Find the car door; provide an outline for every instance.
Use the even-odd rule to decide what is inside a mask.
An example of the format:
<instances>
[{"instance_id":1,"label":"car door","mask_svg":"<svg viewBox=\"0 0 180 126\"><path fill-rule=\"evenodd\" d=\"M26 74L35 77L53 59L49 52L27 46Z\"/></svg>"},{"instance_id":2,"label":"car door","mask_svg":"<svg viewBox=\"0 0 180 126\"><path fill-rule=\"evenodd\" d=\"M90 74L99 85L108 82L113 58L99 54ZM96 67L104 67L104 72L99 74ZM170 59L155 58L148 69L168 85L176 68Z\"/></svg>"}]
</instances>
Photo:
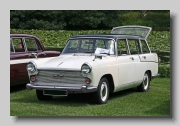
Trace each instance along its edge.
<instances>
[{"instance_id":1,"label":"car door","mask_svg":"<svg viewBox=\"0 0 180 126\"><path fill-rule=\"evenodd\" d=\"M129 48L129 50L131 57L133 57L134 60L133 61L135 66L135 70L136 74L134 75L135 79L136 84L137 83L141 83L143 78L143 76L145 72L145 70L147 70L146 66L145 65L145 64L140 61L141 49L139 41L139 39L127 39Z\"/></svg>"},{"instance_id":2,"label":"car door","mask_svg":"<svg viewBox=\"0 0 180 126\"><path fill-rule=\"evenodd\" d=\"M119 90L125 89L128 88L134 84L136 80L136 67L134 63L134 61L138 60L137 59L137 56L134 56L130 55L128 44L126 39L118 39L117 42L117 54L118 54L117 58L118 72L119 72L118 77L119 77L118 82L118 86Z\"/></svg>"},{"instance_id":3,"label":"car door","mask_svg":"<svg viewBox=\"0 0 180 126\"><path fill-rule=\"evenodd\" d=\"M158 68L158 57L156 53L151 53L150 49L146 41L144 40L140 40L141 48L142 49L141 52L143 52L139 55L140 57L141 63L144 64L145 64L146 68L146 69L150 69L152 73L152 75L157 73L158 71L157 72Z\"/></svg>"},{"instance_id":4,"label":"car door","mask_svg":"<svg viewBox=\"0 0 180 126\"><path fill-rule=\"evenodd\" d=\"M22 37L14 37L10 38L10 80L11 86L14 85L15 85L26 82L28 79L26 68L26 65L29 60L30 56L29 55L26 51L26 50Z\"/></svg>"}]
</instances>

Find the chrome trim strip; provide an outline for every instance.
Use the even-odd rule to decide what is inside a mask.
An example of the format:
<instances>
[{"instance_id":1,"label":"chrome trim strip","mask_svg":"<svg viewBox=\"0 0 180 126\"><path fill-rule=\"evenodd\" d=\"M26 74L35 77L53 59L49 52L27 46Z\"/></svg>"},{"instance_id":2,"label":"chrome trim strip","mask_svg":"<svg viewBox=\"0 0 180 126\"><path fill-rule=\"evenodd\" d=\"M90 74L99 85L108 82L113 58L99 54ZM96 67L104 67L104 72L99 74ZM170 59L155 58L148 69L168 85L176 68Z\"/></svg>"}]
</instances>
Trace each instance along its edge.
<instances>
[{"instance_id":1,"label":"chrome trim strip","mask_svg":"<svg viewBox=\"0 0 180 126\"><path fill-rule=\"evenodd\" d=\"M80 86L36 86L30 83L28 83L27 85L26 83L26 88L27 90L38 89L42 90L45 89L51 89L56 90L56 89L60 90L58 89L62 90L66 90L75 92L79 92L84 93L93 92L97 91L97 87L87 87L86 85Z\"/></svg>"},{"instance_id":2,"label":"chrome trim strip","mask_svg":"<svg viewBox=\"0 0 180 126\"><path fill-rule=\"evenodd\" d=\"M160 74L154 74L153 76L152 74L152 79L160 76Z\"/></svg>"},{"instance_id":3,"label":"chrome trim strip","mask_svg":"<svg viewBox=\"0 0 180 126\"><path fill-rule=\"evenodd\" d=\"M151 62L158 63L160 62L152 61L139 61L142 62Z\"/></svg>"}]
</instances>

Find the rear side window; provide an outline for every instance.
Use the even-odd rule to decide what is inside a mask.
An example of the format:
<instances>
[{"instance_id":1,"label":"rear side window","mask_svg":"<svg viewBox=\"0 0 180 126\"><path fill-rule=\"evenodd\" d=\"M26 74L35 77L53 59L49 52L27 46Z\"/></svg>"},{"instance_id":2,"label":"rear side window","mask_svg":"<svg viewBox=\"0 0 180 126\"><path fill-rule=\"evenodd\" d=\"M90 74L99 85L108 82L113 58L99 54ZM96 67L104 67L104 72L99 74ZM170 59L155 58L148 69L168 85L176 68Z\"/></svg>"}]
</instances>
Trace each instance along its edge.
<instances>
[{"instance_id":1,"label":"rear side window","mask_svg":"<svg viewBox=\"0 0 180 126\"><path fill-rule=\"evenodd\" d=\"M25 50L24 45L22 41L22 38L12 38L11 40L10 49L11 47L11 52L25 52Z\"/></svg>"},{"instance_id":2,"label":"rear side window","mask_svg":"<svg viewBox=\"0 0 180 126\"><path fill-rule=\"evenodd\" d=\"M34 38L25 38L26 48L27 46L27 51L37 51L41 50L40 46L39 46Z\"/></svg>"},{"instance_id":3,"label":"rear side window","mask_svg":"<svg viewBox=\"0 0 180 126\"><path fill-rule=\"evenodd\" d=\"M141 54L139 42L140 41L131 39L129 40L128 41L129 48L131 55Z\"/></svg>"},{"instance_id":4,"label":"rear side window","mask_svg":"<svg viewBox=\"0 0 180 126\"><path fill-rule=\"evenodd\" d=\"M117 46L118 56L129 55L129 52L128 51L126 39L121 39L117 40Z\"/></svg>"},{"instance_id":5,"label":"rear side window","mask_svg":"<svg viewBox=\"0 0 180 126\"><path fill-rule=\"evenodd\" d=\"M141 40L142 49L142 53L145 54L146 53L150 53L150 51L145 40Z\"/></svg>"}]
</instances>

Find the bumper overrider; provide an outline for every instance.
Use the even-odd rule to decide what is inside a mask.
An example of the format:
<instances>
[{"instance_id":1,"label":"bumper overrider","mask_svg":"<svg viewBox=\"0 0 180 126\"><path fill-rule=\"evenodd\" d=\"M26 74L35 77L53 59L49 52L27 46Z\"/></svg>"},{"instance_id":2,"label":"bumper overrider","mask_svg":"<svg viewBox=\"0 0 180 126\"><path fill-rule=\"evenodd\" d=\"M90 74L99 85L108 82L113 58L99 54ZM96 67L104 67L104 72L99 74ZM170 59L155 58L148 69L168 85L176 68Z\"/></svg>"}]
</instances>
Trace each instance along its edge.
<instances>
[{"instance_id":1,"label":"bumper overrider","mask_svg":"<svg viewBox=\"0 0 180 126\"><path fill-rule=\"evenodd\" d=\"M85 85L79 86L37 86L30 83L29 82L26 86L26 89L29 90L35 89L40 90L48 90L46 89L55 90L66 90L70 93L73 93L71 92L76 93L88 93L97 91L97 87L89 87Z\"/></svg>"}]
</instances>

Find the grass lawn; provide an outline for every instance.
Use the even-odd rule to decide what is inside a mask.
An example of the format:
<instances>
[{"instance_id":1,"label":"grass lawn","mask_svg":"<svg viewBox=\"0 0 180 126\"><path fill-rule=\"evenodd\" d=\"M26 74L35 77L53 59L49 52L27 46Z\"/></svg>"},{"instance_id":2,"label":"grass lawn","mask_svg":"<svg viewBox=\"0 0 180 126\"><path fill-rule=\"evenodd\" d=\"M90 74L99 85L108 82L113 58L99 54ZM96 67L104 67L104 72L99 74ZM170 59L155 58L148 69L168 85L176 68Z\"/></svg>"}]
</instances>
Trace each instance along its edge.
<instances>
[{"instance_id":1,"label":"grass lawn","mask_svg":"<svg viewBox=\"0 0 180 126\"><path fill-rule=\"evenodd\" d=\"M136 88L118 92L110 95L109 100L107 104L99 105L93 104L93 97L88 94L81 94L71 95L67 97L55 97L49 101L39 101L36 97L35 90L29 91L25 89L25 85L19 87L15 87L11 88L10 99L10 116L79 116L77 117L84 116L140 116L149 116L147 117L154 116L170 116L170 78L157 78L151 81L150 91L144 93L140 92L137 92Z\"/></svg>"}]
</instances>

